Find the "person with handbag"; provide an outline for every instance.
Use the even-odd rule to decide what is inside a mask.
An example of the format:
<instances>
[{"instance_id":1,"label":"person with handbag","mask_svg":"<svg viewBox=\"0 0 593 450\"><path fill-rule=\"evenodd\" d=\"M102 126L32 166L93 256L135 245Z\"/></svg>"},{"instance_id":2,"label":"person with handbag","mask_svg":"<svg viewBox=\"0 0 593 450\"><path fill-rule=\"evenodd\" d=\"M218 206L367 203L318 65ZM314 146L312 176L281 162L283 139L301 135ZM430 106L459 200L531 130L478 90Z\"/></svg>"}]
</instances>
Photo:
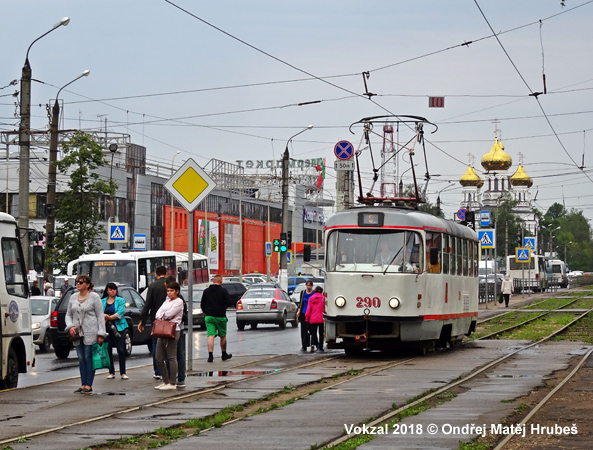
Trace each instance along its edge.
<instances>
[{"instance_id":1,"label":"person with handbag","mask_svg":"<svg viewBox=\"0 0 593 450\"><path fill-rule=\"evenodd\" d=\"M182 320L183 312L183 300L179 299L180 285L176 282L167 283L167 298L156 313L153 324L152 333L158 336L156 351L156 361L159 372L162 377L162 383L155 387L155 389L164 390L177 390L176 383L178 367L177 360L177 345L180 334L180 324ZM162 337L170 330L171 334L166 337ZM168 360L168 368L166 363Z\"/></svg>"},{"instance_id":2,"label":"person with handbag","mask_svg":"<svg viewBox=\"0 0 593 450\"><path fill-rule=\"evenodd\" d=\"M118 289L115 283L110 282L106 286L101 300L103 305L105 323L108 334L108 350L110 362L109 373L106 379L111 379L115 378L115 370L112 353L114 345L117 350L119 362L119 369L122 381L130 379L126 374L125 330L129 327L124 315L125 309L125 300L117 295Z\"/></svg>"},{"instance_id":3,"label":"person with handbag","mask_svg":"<svg viewBox=\"0 0 593 450\"><path fill-rule=\"evenodd\" d=\"M138 330L142 333L149 317L150 317L150 323L154 323L156 312L167 298L167 289L165 283L165 277L167 273L167 269L163 266L157 266L155 269L156 280L148 287L146 301L141 313L140 322L138 325ZM162 378L156 363L156 354L157 338L153 337L152 340L152 350L153 360L154 378L157 380L161 380Z\"/></svg>"},{"instance_id":4,"label":"person with handbag","mask_svg":"<svg viewBox=\"0 0 593 450\"><path fill-rule=\"evenodd\" d=\"M76 349L79 362L79 367L81 378L81 387L73 392L78 393L91 394L94 376L92 348L95 343L102 345L106 336L104 315L102 302L98 294L92 291L94 286L89 275L78 275L76 282L76 290L72 295L69 302L65 320L66 324L66 329Z\"/></svg>"},{"instance_id":5,"label":"person with handbag","mask_svg":"<svg viewBox=\"0 0 593 450\"><path fill-rule=\"evenodd\" d=\"M177 362L178 366L177 381L177 388L185 388L186 368L186 334L185 330L188 325L188 309L187 302L181 294L177 296L183 301L184 305L182 320L180 324L180 335L177 344ZM165 279L166 286L177 281L174 276L167 276Z\"/></svg>"}]
</instances>

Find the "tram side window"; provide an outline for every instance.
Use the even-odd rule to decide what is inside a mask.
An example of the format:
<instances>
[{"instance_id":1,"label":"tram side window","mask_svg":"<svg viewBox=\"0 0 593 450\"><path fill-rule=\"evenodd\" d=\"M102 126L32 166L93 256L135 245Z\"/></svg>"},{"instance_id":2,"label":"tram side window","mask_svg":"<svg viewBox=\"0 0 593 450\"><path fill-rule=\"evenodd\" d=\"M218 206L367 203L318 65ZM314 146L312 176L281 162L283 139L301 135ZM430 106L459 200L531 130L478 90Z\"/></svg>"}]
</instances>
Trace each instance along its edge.
<instances>
[{"instance_id":1,"label":"tram side window","mask_svg":"<svg viewBox=\"0 0 593 450\"><path fill-rule=\"evenodd\" d=\"M479 250L479 246L476 242L472 242L472 258L473 272L472 276L477 277L478 275L479 256L478 254Z\"/></svg>"},{"instance_id":2,"label":"tram side window","mask_svg":"<svg viewBox=\"0 0 593 450\"><path fill-rule=\"evenodd\" d=\"M468 276L469 272L469 242L463 238L462 242L462 246L463 268L463 274L464 276Z\"/></svg>"},{"instance_id":3,"label":"tram side window","mask_svg":"<svg viewBox=\"0 0 593 450\"><path fill-rule=\"evenodd\" d=\"M452 276L456 274L456 238L452 236L450 238L450 268L449 272Z\"/></svg>"},{"instance_id":4,"label":"tram side window","mask_svg":"<svg viewBox=\"0 0 593 450\"><path fill-rule=\"evenodd\" d=\"M441 233L434 233L426 232L426 262L427 268L429 273L441 273ZM431 264L431 251L438 251L438 260L436 264Z\"/></svg>"},{"instance_id":5,"label":"tram side window","mask_svg":"<svg viewBox=\"0 0 593 450\"><path fill-rule=\"evenodd\" d=\"M456 259L456 274L457 276L461 276L463 272L462 257L462 245L461 241L463 241L459 238L454 238L456 242L456 253L455 251Z\"/></svg>"},{"instance_id":6,"label":"tram side window","mask_svg":"<svg viewBox=\"0 0 593 450\"><path fill-rule=\"evenodd\" d=\"M450 237L447 235L443 235L443 244L442 265L442 269L444 274L448 274L449 272L449 265L450 267L449 260L450 246L449 241L450 243Z\"/></svg>"},{"instance_id":7,"label":"tram side window","mask_svg":"<svg viewBox=\"0 0 593 450\"><path fill-rule=\"evenodd\" d=\"M4 273L7 292L12 295L23 297L28 297L27 281L24 269L24 262L21 257L21 253L19 250L19 245L17 239L5 239L2 240L2 258L4 266Z\"/></svg>"}]
</instances>

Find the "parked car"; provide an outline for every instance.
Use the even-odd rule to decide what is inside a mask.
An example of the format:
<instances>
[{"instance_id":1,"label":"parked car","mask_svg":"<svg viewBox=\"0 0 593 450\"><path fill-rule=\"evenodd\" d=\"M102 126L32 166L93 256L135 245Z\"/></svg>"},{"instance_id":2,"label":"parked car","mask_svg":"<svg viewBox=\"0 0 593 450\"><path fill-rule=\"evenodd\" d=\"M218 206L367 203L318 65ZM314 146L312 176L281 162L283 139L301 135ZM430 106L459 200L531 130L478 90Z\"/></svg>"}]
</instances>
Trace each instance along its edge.
<instances>
[{"instance_id":1,"label":"parked car","mask_svg":"<svg viewBox=\"0 0 593 450\"><path fill-rule=\"evenodd\" d=\"M34 343L37 344L42 352L48 351L51 346L51 338L49 330L51 314L55 309L59 301L59 297L35 296L30 297L32 320L32 326Z\"/></svg>"},{"instance_id":2,"label":"parked car","mask_svg":"<svg viewBox=\"0 0 593 450\"><path fill-rule=\"evenodd\" d=\"M301 284L297 285L293 292L290 296L293 301L297 306L297 308L300 304L300 298L301 292L306 290L306 284ZM323 283L314 282L313 285L313 289L318 286L324 287Z\"/></svg>"},{"instance_id":3,"label":"parked car","mask_svg":"<svg viewBox=\"0 0 593 450\"><path fill-rule=\"evenodd\" d=\"M200 285L202 286L192 286L192 295L193 299L192 311L193 325L201 328L205 328L205 316L201 308L201 301L203 293L207 286ZM187 302L189 300L187 288L182 288L180 293Z\"/></svg>"},{"instance_id":4,"label":"parked car","mask_svg":"<svg viewBox=\"0 0 593 450\"><path fill-rule=\"evenodd\" d=\"M292 294L297 285L303 284L304 285L309 278L310 277L297 276L295 277L288 277L288 284L287 288L288 294Z\"/></svg>"},{"instance_id":5,"label":"parked car","mask_svg":"<svg viewBox=\"0 0 593 450\"><path fill-rule=\"evenodd\" d=\"M149 351L152 351L151 323L147 323L142 333L138 331L137 327L140 321L140 315L144 304L144 300L138 292L130 286L118 285L118 295L124 299L126 303L126 307L124 315L128 324L128 328L124 331L125 335L125 340L126 356L131 356L133 345L147 345ZM56 356L61 359L66 359L73 348L72 344L65 329L65 319L69 302L72 295L76 290L71 287L61 298L56 309L52 314L50 324L50 332L52 342ZM94 291L101 297L105 287L95 287Z\"/></svg>"},{"instance_id":6,"label":"parked car","mask_svg":"<svg viewBox=\"0 0 593 450\"><path fill-rule=\"evenodd\" d=\"M280 288L271 286L266 286L260 287L263 283L252 285L237 303L236 308L236 323L239 330L244 330L246 325L250 325L252 329L256 329L259 323L271 323L279 325L281 329L285 329L287 321L291 323L293 327L298 327L298 323L296 315L297 306L288 295L287 293Z\"/></svg>"},{"instance_id":7,"label":"parked car","mask_svg":"<svg viewBox=\"0 0 593 450\"><path fill-rule=\"evenodd\" d=\"M222 285L228 292L232 300L236 303L243 295L247 291L247 287L243 283L230 281L225 281L223 278L223 283Z\"/></svg>"}]
</instances>

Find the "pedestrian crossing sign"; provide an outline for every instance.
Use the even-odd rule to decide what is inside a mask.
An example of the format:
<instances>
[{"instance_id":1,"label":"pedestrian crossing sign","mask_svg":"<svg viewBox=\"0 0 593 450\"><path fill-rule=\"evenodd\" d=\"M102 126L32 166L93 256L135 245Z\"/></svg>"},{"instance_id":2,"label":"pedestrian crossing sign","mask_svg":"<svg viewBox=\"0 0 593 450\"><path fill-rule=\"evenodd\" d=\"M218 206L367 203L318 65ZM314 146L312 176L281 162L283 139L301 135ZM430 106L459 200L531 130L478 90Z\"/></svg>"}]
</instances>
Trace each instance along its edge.
<instances>
[{"instance_id":1,"label":"pedestrian crossing sign","mask_svg":"<svg viewBox=\"0 0 593 450\"><path fill-rule=\"evenodd\" d=\"M129 229L127 223L108 223L108 243L127 243L129 239L129 235L128 231Z\"/></svg>"},{"instance_id":2,"label":"pedestrian crossing sign","mask_svg":"<svg viewBox=\"0 0 593 450\"><path fill-rule=\"evenodd\" d=\"M515 260L518 263L530 263L531 261L531 249L526 247L516 247Z\"/></svg>"},{"instance_id":3,"label":"pedestrian crossing sign","mask_svg":"<svg viewBox=\"0 0 593 450\"><path fill-rule=\"evenodd\" d=\"M535 237L524 237L523 247L530 248L530 249L535 250Z\"/></svg>"},{"instance_id":4,"label":"pedestrian crossing sign","mask_svg":"<svg viewBox=\"0 0 593 450\"><path fill-rule=\"evenodd\" d=\"M495 242L495 238L494 229L481 229L477 231L480 244L482 249L492 249L496 248Z\"/></svg>"}]
</instances>

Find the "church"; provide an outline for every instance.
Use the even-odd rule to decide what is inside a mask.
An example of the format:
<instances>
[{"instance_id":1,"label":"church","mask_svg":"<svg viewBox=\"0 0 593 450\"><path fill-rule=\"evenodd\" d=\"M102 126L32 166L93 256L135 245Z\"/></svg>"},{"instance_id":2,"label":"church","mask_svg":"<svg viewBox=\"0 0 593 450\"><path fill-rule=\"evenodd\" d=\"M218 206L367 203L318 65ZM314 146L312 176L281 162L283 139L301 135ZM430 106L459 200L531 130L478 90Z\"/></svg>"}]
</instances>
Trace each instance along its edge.
<instances>
[{"instance_id":1,"label":"church","mask_svg":"<svg viewBox=\"0 0 593 450\"><path fill-rule=\"evenodd\" d=\"M461 208L478 212L482 210L495 211L503 196L508 196L519 203L513 210L525 223L525 236L535 236L538 225L538 219L533 210L531 195L532 179L525 171L521 161L513 175L508 174L513 164L511 156L505 152L501 140L495 137L495 141L490 151L482 157L481 164L484 170L484 180L478 175L474 167L470 163L464 175L458 180L462 186L462 197Z\"/></svg>"}]
</instances>

